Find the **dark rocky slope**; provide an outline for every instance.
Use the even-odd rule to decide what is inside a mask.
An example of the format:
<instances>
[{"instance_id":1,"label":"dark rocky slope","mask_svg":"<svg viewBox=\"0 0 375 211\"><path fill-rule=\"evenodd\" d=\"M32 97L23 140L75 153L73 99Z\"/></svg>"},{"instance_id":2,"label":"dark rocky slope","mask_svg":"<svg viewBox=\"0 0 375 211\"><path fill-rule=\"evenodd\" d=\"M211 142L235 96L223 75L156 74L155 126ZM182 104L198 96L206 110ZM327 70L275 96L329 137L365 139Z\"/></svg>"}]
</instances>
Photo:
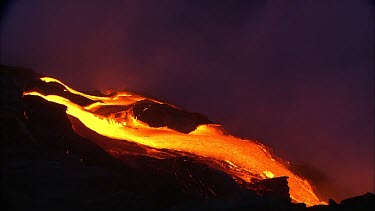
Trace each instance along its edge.
<instances>
[{"instance_id":1,"label":"dark rocky slope","mask_svg":"<svg viewBox=\"0 0 375 211\"><path fill-rule=\"evenodd\" d=\"M318 206L307 208L302 204L292 204L286 194L288 189L286 179L280 178L260 181L254 185L263 190L260 195L239 185L227 175L195 161L194 157L179 157L164 159L157 159L136 154L143 149L132 143L124 144L130 153L120 160L113 157L89 139L77 135L72 129L71 122L65 113L65 107L31 96L22 97L22 92L39 84L38 75L27 69L0 66L1 98L0 116L1 120L1 154L2 158L1 183L2 210L153 210L157 209L184 210L298 210L310 209L315 210L373 210L375 199L371 193L345 200L338 204L331 201L330 206ZM197 125L208 121L204 116L181 112L165 107L156 106L150 114L141 114L145 121L156 121L155 125L169 125L182 132L187 132ZM52 93L61 94L61 87L53 84L42 89ZM78 96L68 93L64 93L67 97L83 104L91 103ZM154 119L157 112L162 112L166 118L160 122ZM91 136L98 138L98 133ZM142 102L150 106L150 102Z\"/></svg>"}]
</instances>

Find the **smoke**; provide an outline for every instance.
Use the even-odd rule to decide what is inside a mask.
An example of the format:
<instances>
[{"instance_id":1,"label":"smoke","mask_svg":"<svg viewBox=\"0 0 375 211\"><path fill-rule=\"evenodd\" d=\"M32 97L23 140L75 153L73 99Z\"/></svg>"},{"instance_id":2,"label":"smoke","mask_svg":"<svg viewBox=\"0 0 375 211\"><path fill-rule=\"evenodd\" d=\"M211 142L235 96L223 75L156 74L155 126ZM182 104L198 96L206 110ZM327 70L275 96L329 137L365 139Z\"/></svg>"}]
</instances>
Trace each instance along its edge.
<instances>
[{"instance_id":1,"label":"smoke","mask_svg":"<svg viewBox=\"0 0 375 211\"><path fill-rule=\"evenodd\" d=\"M9 4L1 24L1 63L34 68L38 72L57 77L73 87L83 90L91 90L112 88L138 90L158 97L192 111L203 113L212 120L223 124L225 128L235 135L259 140L273 148L277 154L295 163L307 163L323 172L337 188L336 200L374 190L373 99L373 32L369 26L373 25L373 13L368 3L363 1L319 2L296 2L292 3L260 1L239 1L233 4L222 1L181 1L177 3L166 1L50 1L45 0L33 1L20 0Z\"/></svg>"}]
</instances>

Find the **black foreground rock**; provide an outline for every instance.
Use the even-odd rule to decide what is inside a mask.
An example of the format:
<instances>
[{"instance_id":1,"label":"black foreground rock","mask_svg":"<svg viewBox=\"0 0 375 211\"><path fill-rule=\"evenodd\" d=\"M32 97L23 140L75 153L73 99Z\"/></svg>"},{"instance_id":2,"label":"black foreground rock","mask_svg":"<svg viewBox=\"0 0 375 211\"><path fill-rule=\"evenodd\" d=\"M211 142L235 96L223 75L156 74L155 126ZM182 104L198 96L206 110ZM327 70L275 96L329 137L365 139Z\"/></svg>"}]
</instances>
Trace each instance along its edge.
<instances>
[{"instance_id":1,"label":"black foreground rock","mask_svg":"<svg viewBox=\"0 0 375 211\"><path fill-rule=\"evenodd\" d=\"M338 210L373 210L375 203L374 194L369 193L345 200L338 204L332 203L328 206L316 206L307 208L302 204L292 204L285 194L288 189L285 178L262 180L253 185L265 191L260 195L239 185L228 175L197 162L192 158L182 156L168 159L159 159L131 154L120 160L113 157L92 141L78 135L73 131L70 120L65 113L66 107L48 102L40 98L28 96L22 97L22 92L39 83L37 74L25 69L0 66L1 102L0 110L1 124L1 154L2 158L1 181L1 210L165 210ZM182 114L168 108L155 107L153 114L143 114L142 118L156 121L155 125L166 124L179 125L179 118L189 123L173 128L186 133L198 124L207 123L205 117L194 114ZM65 96L83 105L91 102L86 99L65 92ZM165 112L170 116L160 122L154 118L156 112ZM60 94L62 88L53 84L47 89L53 93ZM129 142L129 150L135 152L142 149Z\"/></svg>"}]
</instances>

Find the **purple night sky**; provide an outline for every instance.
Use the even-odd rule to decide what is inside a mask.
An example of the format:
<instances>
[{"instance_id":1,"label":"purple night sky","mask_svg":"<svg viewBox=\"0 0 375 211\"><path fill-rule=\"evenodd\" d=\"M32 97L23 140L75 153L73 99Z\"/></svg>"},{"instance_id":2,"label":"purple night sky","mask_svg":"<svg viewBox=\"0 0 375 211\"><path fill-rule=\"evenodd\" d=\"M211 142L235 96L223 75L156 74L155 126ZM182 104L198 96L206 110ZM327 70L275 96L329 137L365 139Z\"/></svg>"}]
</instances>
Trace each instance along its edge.
<instances>
[{"instance_id":1,"label":"purple night sky","mask_svg":"<svg viewBox=\"0 0 375 211\"><path fill-rule=\"evenodd\" d=\"M19 0L9 2L3 10L1 22L1 64L28 67L40 73L56 77L75 88L83 90L103 90L110 88L140 91L172 103L191 111L205 114L213 121L223 124L228 131L237 136L258 140L273 148L276 154L296 164L302 164L314 170L324 195L338 200L374 190L374 2L367 0L316 1L264 1L246 0L233 2L229 1L202 1L198 0L162 1L147 0L121 1L105 1L93 0L81 1Z\"/></svg>"}]
</instances>

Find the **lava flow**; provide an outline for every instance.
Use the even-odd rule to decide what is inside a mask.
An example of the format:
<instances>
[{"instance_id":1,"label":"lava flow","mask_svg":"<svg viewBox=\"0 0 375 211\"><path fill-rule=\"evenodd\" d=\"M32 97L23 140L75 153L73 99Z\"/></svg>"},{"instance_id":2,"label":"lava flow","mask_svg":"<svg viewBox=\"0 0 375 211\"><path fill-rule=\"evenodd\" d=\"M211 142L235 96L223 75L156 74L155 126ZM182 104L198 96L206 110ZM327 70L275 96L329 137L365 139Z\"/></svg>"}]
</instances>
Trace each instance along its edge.
<instances>
[{"instance_id":1,"label":"lava flow","mask_svg":"<svg viewBox=\"0 0 375 211\"><path fill-rule=\"evenodd\" d=\"M224 171L235 178L239 178L251 183L251 179L259 179L288 176L289 193L291 198L294 202L302 202L309 206L326 203L319 200L308 181L294 174L278 160L273 158L264 145L250 140L244 140L224 133L220 126L216 124L201 124L196 129L191 132L186 134L164 127L151 127L146 123L139 120L134 114L131 108L132 105L142 100L146 100L160 104L164 104L163 102L126 92L120 92L110 96L97 96L85 94L77 91L69 87L56 79L48 77L42 77L41 80L47 83L51 82L60 84L65 87L65 91L87 98L94 101L90 105L84 106L79 105L61 96L55 95L45 95L36 91L28 91L23 94L42 97L46 100L63 105L67 107L66 113L80 120L85 126L101 135L121 141L121 139L157 149L165 149L190 154L210 160L218 162L226 163L228 167ZM109 115L104 115L97 111L106 106L120 106L129 107L124 111L118 111ZM104 149L109 152L111 149Z\"/></svg>"}]
</instances>

